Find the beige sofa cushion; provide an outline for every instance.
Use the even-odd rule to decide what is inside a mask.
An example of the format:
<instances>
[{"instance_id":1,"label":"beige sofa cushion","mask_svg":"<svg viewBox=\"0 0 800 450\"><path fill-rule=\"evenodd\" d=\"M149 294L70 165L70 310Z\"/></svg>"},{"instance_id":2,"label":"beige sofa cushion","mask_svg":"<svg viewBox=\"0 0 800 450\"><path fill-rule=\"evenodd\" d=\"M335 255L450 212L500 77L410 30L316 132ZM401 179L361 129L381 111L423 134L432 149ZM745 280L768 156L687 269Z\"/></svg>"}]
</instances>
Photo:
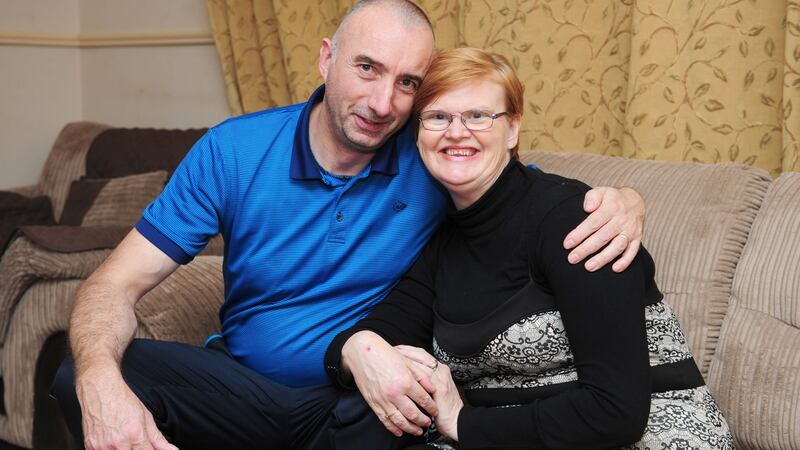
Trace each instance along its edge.
<instances>
[{"instance_id":1,"label":"beige sofa cushion","mask_svg":"<svg viewBox=\"0 0 800 450\"><path fill-rule=\"evenodd\" d=\"M133 175L108 180L96 196L93 203L83 217L81 226L116 226L133 225L139 220L145 207L161 193L167 180L167 171L156 171L155 172Z\"/></svg>"},{"instance_id":2,"label":"beige sofa cushion","mask_svg":"<svg viewBox=\"0 0 800 450\"><path fill-rule=\"evenodd\" d=\"M666 299L676 311L696 360L703 374L707 373L730 296L733 274L751 225L771 180L765 171L735 164L712 165L658 161L629 160L588 154L544 152L521 152L522 162L535 162L544 170L580 180L594 186L632 186L645 198L647 209L644 242L655 261L657 282Z\"/></svg>"},{"instance_id":3,"label":"beige sofa cushion","mask_svg":"<svg viewBox=\"0 0 800 450\"><path fill-rule=\"evenodd\" d=\"M800 173L785 173L779 177L771 187L755 222L734 277L730 309L724 321L718 348L711 365L708 381L737 438L737 448L800 449L800 332Z\"/></svg>"}]
</instances>

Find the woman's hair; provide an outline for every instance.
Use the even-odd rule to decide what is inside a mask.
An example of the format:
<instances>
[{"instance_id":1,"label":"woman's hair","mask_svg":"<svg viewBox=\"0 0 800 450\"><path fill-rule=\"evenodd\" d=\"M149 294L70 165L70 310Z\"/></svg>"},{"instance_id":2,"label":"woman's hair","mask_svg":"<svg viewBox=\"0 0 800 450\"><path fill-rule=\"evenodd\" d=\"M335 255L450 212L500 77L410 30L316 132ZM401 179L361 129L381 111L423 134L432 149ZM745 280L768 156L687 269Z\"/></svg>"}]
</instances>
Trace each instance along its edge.
<instances>
[{"instance_id":1,"label":"woman's hair","mask_svg":"<svg viewBox=\"0 0 800 450\"><path fill-rule=\"evenodd\" d=\"M432 62L415 97L413 114L417 115L444 93L457 88L464 83L482 80L489 80L498 83L504 90L506 97L506 111L510 117L520 119L522 115L524 106L524 88L517 75L515 70L504 56L476 48L463 47L445 51L437 55ZM510 151L513 159L517 158L518 144Z\"/></svg>"}]
</instances>

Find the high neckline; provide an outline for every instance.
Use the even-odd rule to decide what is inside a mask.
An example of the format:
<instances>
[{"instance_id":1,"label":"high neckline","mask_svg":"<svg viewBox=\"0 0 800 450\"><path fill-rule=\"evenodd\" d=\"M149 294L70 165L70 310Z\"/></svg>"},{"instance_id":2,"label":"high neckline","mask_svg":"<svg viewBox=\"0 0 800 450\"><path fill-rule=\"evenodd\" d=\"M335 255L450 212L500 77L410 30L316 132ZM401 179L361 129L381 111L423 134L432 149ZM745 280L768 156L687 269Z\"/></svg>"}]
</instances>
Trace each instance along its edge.
<instances>
[{"instance_id":1,"label":"high neckline","mask_svg":"<svg viewBox=\"0 0 800 450\"><path fill-rule=\"evenodd\" d=\"M503 170L501 174L492 186L477 200L471 205L458 211L452 201L449 204L447 214L449 221L467 235L474 236L486 233L494 229L505 221L507 215L514 211L514 207L522 198L530 183L529 169L516 160L511 160Z\"/></svg>"}]
</instances>

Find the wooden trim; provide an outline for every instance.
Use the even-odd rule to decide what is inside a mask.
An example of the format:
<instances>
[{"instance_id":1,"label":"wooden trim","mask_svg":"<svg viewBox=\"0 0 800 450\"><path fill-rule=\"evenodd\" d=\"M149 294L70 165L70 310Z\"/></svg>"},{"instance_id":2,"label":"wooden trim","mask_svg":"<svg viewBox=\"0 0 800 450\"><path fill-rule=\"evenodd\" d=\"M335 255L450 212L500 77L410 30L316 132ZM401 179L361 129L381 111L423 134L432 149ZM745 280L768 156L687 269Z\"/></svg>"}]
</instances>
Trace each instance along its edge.
<instances>
[{"instance_id":1,"label":"wooden trim","mask_svg":"<svg viewBox=\"0 0 800 450\"><path fill-rule=\"evenodd\" d=\"M165 32L153 33L144 32L138 33L114 34L109 33L100 34L61 35L41 33L30 33L0 30L0 45L17 46L56 47L79 48L137 47L170 46L199 45L213 45L214 41L210 31Z\"/></svg>"}]
</instances>

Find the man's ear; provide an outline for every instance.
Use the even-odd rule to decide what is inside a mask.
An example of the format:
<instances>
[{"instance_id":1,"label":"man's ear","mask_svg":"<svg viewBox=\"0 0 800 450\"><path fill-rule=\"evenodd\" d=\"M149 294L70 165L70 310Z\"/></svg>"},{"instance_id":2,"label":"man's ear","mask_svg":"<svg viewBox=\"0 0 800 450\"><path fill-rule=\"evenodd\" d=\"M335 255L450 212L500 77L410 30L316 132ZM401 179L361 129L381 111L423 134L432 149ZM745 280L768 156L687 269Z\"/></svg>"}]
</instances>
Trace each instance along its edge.
<instances>
[{"instance_id":1,"label":"man's ear","mask_svg":"<svg viewBox=\"0 0 800 450\"><path fill-rule=\"evenodd\" d=\"M327 76L332 59L333 53L333 44L330 38L324 38L321 43L319 61L319 70L320 74L325 81L327 80Z\"/></svg>"}]
</instances>

